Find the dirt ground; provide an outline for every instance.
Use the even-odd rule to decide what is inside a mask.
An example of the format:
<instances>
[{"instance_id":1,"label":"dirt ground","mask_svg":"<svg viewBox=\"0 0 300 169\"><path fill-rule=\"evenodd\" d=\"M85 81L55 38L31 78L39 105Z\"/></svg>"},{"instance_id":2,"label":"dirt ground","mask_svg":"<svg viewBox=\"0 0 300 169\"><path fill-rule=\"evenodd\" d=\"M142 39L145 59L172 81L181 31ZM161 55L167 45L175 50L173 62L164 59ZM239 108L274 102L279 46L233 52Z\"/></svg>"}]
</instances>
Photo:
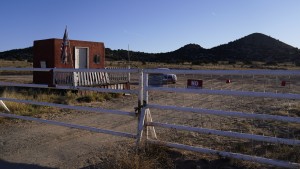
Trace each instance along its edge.
<instances>
[{"instance_id":1,"label":"dirt ground","mask_svg":"<svg viewBox=\"0 0 300 169\"><path fill-rule=\"evenodd\" d=\"M95 133L62 127L26 121L14 120L0 124L0 168L22 168L45 168L78 168L85 167L94 163L91 159L95 158L106 147L108 147L123 141L132 141L134 144L134 140L110 135ZM87 125L91 126L120 131L135 133L136 131L136 121L135 117L131 117L116 115L81 112L66 112L62 111L55 114L45 115L43 118L77 124ZM112 103L104 103L107 105L116 103L112 101Z\"/></svg>"},{"instance_id":2,"label":"dirt ground","mask_svg":"<svg viewBox=\"0 0 300 169\"><path fill-rule=\"evenodd\" d=\"M42 169L53 168L87 168L101 161L101 156L105 151L109 151L109 147L126 142L130 144L135 144L135 140L131 139L79 130L27 121L15 120L10 120L0 124L0 168L38 168ZM217 109L232 111L245 111L250 113L257 112L284 115L299 105L299 101L290 101L284 100L256 98L258 99L236 97L228 96L183 94L166 92L150 92L149 103L155 104L168 105L186 106L198 108ZM269 125L264 124L248 119L241 119L230 117L225 117L204 115L171 111L151 110L153 120L166 123L173 124L187 125L195 127L201 127L224 130L244 132L274 136L273 127L271 130ZM62 109L56 113L41 115L42 118L107 129L132 133L136 133L137 129L137 118L125 116L117 115L73 111ZM257 91L266 90L284 92L292 91L295 93L299 92L299 79L291 79L296 82L288 89L274 85L277 79L273 79L263 80L264 88L253 85L262 82L258 77L254 81L252 77L237 77L230 85L225 82L228 78L234 79L236 77L189 76L178 76L179 83L165 86L166 87L185 87L187 78L205 79L205 88L222 89L220 90L228 89L253 90ZM239 148L234 149L229 145L240 140L232 140L222 137L210 137L195 133L181 133L180 131L157 128L158 138L163 140L208 147L222 150L235 151ZM90 103L86 106L100 107L134 112L134 109L137 105L137 96L130 95L99 103ZM292 129L286 137L300 139L300 126L297 124L288 126ZM178 166L188 166L189 161L177 161ZM282 128L275 128L279 130L274 135L282 135ZM252 143L253 151L257 148ZM197 160L203 163L208 161ZM190 141L191 137L195 141ZM191 164L196 161L190 161Z\"/></svg>"}]
</instances>

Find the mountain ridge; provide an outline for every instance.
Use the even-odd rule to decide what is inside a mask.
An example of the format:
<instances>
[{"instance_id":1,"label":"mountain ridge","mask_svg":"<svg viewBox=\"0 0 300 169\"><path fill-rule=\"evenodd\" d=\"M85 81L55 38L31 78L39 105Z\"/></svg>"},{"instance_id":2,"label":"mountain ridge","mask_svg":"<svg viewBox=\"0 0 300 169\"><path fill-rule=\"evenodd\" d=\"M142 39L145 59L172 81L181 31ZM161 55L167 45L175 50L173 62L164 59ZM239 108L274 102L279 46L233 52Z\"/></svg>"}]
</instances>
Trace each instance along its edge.
<instances>
[{"instance_id":1,"label":"mountain ridge","mask_svg":"<svg viewBox=\"0 0 300 169\"><path fill-rule=\"evenodd\" d=\"M300 51L299 49L271 37L261 33L253 33L239 39L208 49L206 49L197 44L190 43L180 48L173 51L161 53L148 53L136 51L130 51L130 59L134 61L151 62L182 63L183 62L206 63L221 61L240 61L247 62L252 61L275 62L299 62L300 58ZM22 49L17 49L1 52L0 53L0 59L17 60L25 60L32 61L33 47L29 47ZM128 60L128 51L120 49L116 50L111 50L110 48L106 48L106 58L112 60Z\"/></svg>"}]
</instances>

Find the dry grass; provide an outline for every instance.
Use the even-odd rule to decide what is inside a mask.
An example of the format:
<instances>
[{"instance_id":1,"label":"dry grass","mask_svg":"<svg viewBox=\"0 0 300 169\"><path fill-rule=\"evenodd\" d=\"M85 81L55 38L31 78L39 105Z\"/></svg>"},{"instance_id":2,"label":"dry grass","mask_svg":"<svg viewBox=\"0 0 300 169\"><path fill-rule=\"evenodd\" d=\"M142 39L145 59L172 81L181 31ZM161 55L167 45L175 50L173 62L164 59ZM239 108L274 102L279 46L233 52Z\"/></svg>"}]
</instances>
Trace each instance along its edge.
<instances>
[{"instance_id":1,"label":"dry grass","mask_svg":"<svg viewBox=\"0 0 300 169\"><path fill-rule=\"evenodd\" d=\"M22 61L13 61L0 59L0 67L15 67L19 68L28 67L32 67L33 63L32 62Z\"/></svg>"},{"instance_id":2,"label":"dry grass","mask_svg":"<svg viewBox=\"0 0 300 169\"><path fill-rule=\"evenodd\" d=\"M236 64L228 64L228 62L223 61L219 61L219 62L214 64L212 63L207 64L193 65L192 63L188 62L183 63L179 64L169 64L165 63L149 62L142 64L144 63L136 61L132 61L130 62L131 68L164 68L185 69L190 69L194 70L205 69L226 69L224 70L230 69L228 70L235 69L240 69L238 70L245 69L284 69L299 70L300 68L299 66L295 66L295 64L293 63L282 63L275 65L268 65L263 62L253 62L252 64L248 64L248 65L241 62L237 62ZM106 66L109 67L127 67L128 63L125 61L106 61Z\"/></svg>"},{"instance_id":3,"label":"dry grass","mask_svg":"<svg viewBox=\"0 0 300 169\"><path fill-rule=\"evenodd\" d=\"M100 93L93 92L81 93L80 94L75 92L63 90L38 89L19 88L2 88L0 93L1 97L12 98L20 100L31 100L41 102L45 102L61 104L72 105L81 105L85 103L96 102L100 102L114 98L120 97L120 94ZM58 112L59 108L52 107L46 106L40 106L28 104L20 103L5 101L6 106L10 109L11 112L18 115L29 116L39 117L44 114L54 113ZM5 111L1 106L0 108L1 111ZM1 121L3 122L3 117Z\"/></svg>"},{"instance_id":4,"label":"dry grass","mask_svg":"<svg viewBox=\"0 0 300 169\"><path fill-rule=\"evenodd\" d=\"M101 162L92 165L87 168L135 169L162 168L189 168L216 168L241 168L268 168L268 167L257 164L219 158L215 156L201 155L195 153L177 152L171 150L165 147L147 145L143 151L136 152L133 146L121 144L121 145L109 147L109 151L105 151L101 155ZM236 152L295 162L300 163L300 149L296 146L286 146L278 144L271 144L252 141L247 141L240 139L232 139L225 137L216 136L173 130L166 132L166 130L157 130L160 139L167 139L173 142L183 143L189 145L196 145L224 151ZM35 100L47 102L51 102L65 104L82 104L97 101L109 100L114 97L121 97L118 95L91 93L85 93L80 95L71 92L61 93L56 93L52 91L32 90L25 91L6 91L2 94L6 97L30 100ZM144 65L138 62L132 62L133 68L152 68L163 67L187 69L244 69L257 68L280 69L300 69L298 67L283 65L272 66L261 63L254 63L250 66L239 63L231 65L225 63L202 65L191 65L189 62L182 65L175 65L159 63L147 63ZM270 123L254 121L227 119L222 119L222 124L229 128L223 128L226 129L241 131L246 133L269 134L275 129L280 131L275 134L279 137L281 136L277 134L285 134L286 129L279 123ZM45 113L51 113L58 109L42 106L37 106L18 103L6 102L7 106L15 113L22 115L35 116ZM295 117L300 117L300 104L294 104L287 110L282 110L274 111L279 115L289 115ZM289 128L298 133L289 136L293 138L299 139L299 134L300 128L299 124L289 124ZM125 64L121 62L107 62L106 66L116 66L125 67ZM269 112L263 106L256 109ZM201 123L198 120L194 127L202 127L204 126L196 126ZM186 123L191 124L191 121L187 118ZM251 101L249 105L254 105ZM185 122L181 118L180 122ZM210 127L214 127L211 122ZM205 120L204 116L200 116ZM171 117L165 116L169 119Z\"/></svg>"},{"instance_id":5,"label":"dry grass","mask_svg":"<svg viewBox=\"0 0 300 169\"><path fill-rule=\"evenodd\" d=\"M113 169L175 169L197 169L201 168L222 169L226 168L235 169L241 169L239 168L247 169L249 165L243 165L233 160L225 158L219 158L214 156L208 155L200 155L196 153L192 153L168 148L164 146L152 145L153 144L145 145L138 151L134 148L133 143L127 144L128 143L124 143L117 145L112 145L108 146L106 150L99 154L100 162L94 162L88 166L81 169L104 169L108 168Z\"/></svg>"},{"instance_id":6,"label":"dry grass","mask_svg":"<svg viewBox=\"0 0 300 169\"><path fill-rule=\"evenodd\" d=\"M136 148L134 142L130 141L122 141L115 143L109 143L101 147L101 150L94 156L87 160L86 167L80 169L104 169L108 168L113 169L165 169L174 168L174 165L167 148L163 147L155 146L150 146L144 147L138 150Z\"/></svg>"},{"instance_id":7,"label":"dry grass","mask_svg":"<svg viewBox=\"0 0 300 169\"><path fill-rule=\"evenodd\" d=\"M137 152L135 148L135 147L130 146L121 144L123 145L114 146L109 148L110 149L103 154L102 155L102 159L100 163L93 165L94 168L98 168L99 169L103 168L118 169L155 169L153 168L159 169L163 169L174 168L173 163L173 162L169 156L165 148L157 147L152 146L142 151Z\"/></svg>"},{"instance_id":8,"label":"dry grass","mask_svg":"<svg viewBox=\"0 0 300 169\"><path fill-rule=\"evenodd\" d=\"M33 67L33 63L32 62L22 61L12 61L0 59L0 67L6 67L23 68L31 68ZM23 72L17 71L0 71L0 75L32 75L32 72L28 71L21 71ZM3 81L2 79L1 81Z\"/></svg>"}]
</instances>

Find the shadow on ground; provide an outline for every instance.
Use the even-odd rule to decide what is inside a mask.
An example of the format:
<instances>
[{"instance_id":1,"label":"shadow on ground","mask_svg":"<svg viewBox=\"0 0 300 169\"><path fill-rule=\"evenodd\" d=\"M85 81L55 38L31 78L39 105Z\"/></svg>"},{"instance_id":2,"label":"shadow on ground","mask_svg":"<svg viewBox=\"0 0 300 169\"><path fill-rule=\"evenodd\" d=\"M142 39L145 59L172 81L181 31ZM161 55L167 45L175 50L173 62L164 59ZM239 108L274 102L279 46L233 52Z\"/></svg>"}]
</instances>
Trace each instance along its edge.
<instances>
[{"instance_id":1,"label":"shadow on ground","mask_svg":"<svg viewBox=\"0 0 300 169\"><path fill-rule=\"evenodd\" d=\"M179 160L175 161L175 163L176 169L243 169L234 165L232 163L231 165L230 159L226 159L222 158L223 159L218 159L210 161L202 159L198 160Z\"/></svg>"},{"instance_id":2,"label":"shadow on ground","mask_svg":"<svg viewBox=\"0 0 300 169\"><path fill-rule=\"evenodd\" d=\"M33 164L15 163L8 162L0 159L0 168L3 169L53 169L55 168L45 167Z\"/></svg>"},{"instance_id":3,"label":"shadow on ground","mask_svg":"<svg viewBox=\"0 0 300 169\"><path fill-rule=\"evenodd\" d=\"M230 159L226 159L222 158L223 159L218 159L210 161L204 159L194 160L183 160L185 159L179 160L175 160L174 163L176 169L245 169L245 168L234 166L236 165L231 164ZM79 169L102 169L101 165L92 165L85 167Z\"/></svg>"}]
</instances>

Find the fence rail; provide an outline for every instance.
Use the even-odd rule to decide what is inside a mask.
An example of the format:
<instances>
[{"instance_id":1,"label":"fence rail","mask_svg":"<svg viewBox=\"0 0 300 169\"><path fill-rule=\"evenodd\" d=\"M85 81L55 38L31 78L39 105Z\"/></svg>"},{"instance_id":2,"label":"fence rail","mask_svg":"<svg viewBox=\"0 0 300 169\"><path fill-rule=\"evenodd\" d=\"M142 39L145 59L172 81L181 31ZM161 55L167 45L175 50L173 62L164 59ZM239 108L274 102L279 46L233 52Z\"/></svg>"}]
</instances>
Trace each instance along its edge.
<instances>
[{"instance_id":1,"label":"fence rail","mask_svg":"<svg viewBox=\"0 0 300 169\"><path fill-rule=\"evenodd\" d=\"M284 76L299 76L300 70L185 70L171 69L167 70L163 69L146 69L145 68L144 73L163 73L186 74L192 74L211 75L265 75Z\"/></svg>"},{"instance_id":2,"label":"fence rail","mask_svg":"<svg viewBox=\"0 0 300 169\"><path fill-rule=\"evenodd\" d=\"M81 69L39 68L0 68L0 71L30 71L53 72L56 86L52 87L47 85L39 84L24 84L8 82L0 82L0 86L8 86L38 88L47 88L79 90L114 93L129 93L138 95L137 106L139 121L137 127L137 133L135 134L104 129L61 122L17 115L5 113L0 113L0 116L4 117L15 118L49 124L79 129L95 132L136 139L138 146L143 136L143 131L146 131L147 137L146 141L153 144L158 144L180 149L216 155L267 164L281 167L292 168L299 168L300 164L291 162L265 158L252 155L222 151L196 146L191 146L159 140L148 139L148 129L152 131L156 138L156 133L154 127L194 132L204 134L214 135L240 139L247 139L271 143L295 146L300 146L300 140L293 138L276 137L250 133L243 133L234 131L218 130L210 128L174 124L170 124L153 121L150 111L153 109L160 110L170 110L174 112L189 112L199 114L212 115L250 119L279 121L289 124L289 123L300 124L300 118L291 116L264 114L258 113L249 113L241 111L231 111L184 106L165 105L149 103L149 98L154 92L169 93L165 96L172 100L170 93L225 96L251 98L266 98L300 101L300 93L278 92L266 92L242 91L237 89L231 90L226 89L222 90L212 89L192 89L186 88L184 80L179 87L173 85L163 84L159 87L149 86L148 78L150 73L167 73L201 75L215 75L224 76L228 75L255 76L289 76L296 76L299 81L300 74L300 70L190 70L138 69ZM107 113L119 115L134 116L138 115L134 112L79 106L75 106L28 100L0 97L0 100L28 104L43 106L47 106L100 113ZM113 89L90 87L99 84L121 83L130 81L130 73L139 73L136 77L139 81L136 90L127 90L116 88Z\"/></svg>"},{"instance_id":3,"label":"fence rail","mask_svg":"<svg viewBox=\"0 0 300 169\"><path fill-rule=\"evenodd\" d=\"M153 121L150 115L149 118L150 110L170 110L173 112L190 112L200 114L234 117L252 119L278 121L299 124L300 122L300 118L287 116L277 115L263 114L229 111L211 109L188 107L167 105L153 104L149 103L150 92L162 92L169 96L166 97L172 97L170 93L185 94L196 94L215 95L237 97L271 98L273 99L300 100L300 94L290 93L265 92L243 91L236 89L230 90L224 89L220 90L212 89L192 89L184 87L160 86L158 87L148 86L149 77L148 75L152 73L173 73L178 74L217 75L221 76L226 75L239 75L243 77L245 75L254 77L258 75L269 76L281 76L289 76L288 79L292 76L296 76L298 80L300 76L300 71L298 70L253 70L172 70L146 69L144 72L144 88L143 97L145 104L144 112L141 115L145 121L143 124L141 121L140 125L145 125L146 130L150 130L152 129L147 127L156 127L187 131L211 135L223 136L231 138L244 139L249 139L255 141L267 142L271 143L295 146L300 146L300 140L295 139L266 136L262 135L237 132L199 127L195 127L183 125L163 123ZM300 164L290 162L244 154L216 150L212 149L186 145L177 143L168 142L161 140L155 140L147 138L147 142L186 150L210 154L220 155L221 156L239 159L288 168L299 168ZM142 135L142 130L140 130L138 135Z\"/></svg>"},{"instance_id":4,"label":"fence rail","mask_svg":"<svg viewBox=\"0 0 300 169\"><path fill-rule=\"evenodd\" d=\"M273 115L263 114L251 113L239 112L229 111L217 110L211 109L195 108L187 107L171 106L159 105L151 104L147 104L147 108L161 109L164 110L175 110L179 111L196 113L203 114L207 114L223 116L237 117L254 119L267 120L274 120L278 121L294 123L299 123L300 125L300 118L298 117L292 117Z\"/></svg>"},{"instance_id":5,"label":"fence rail","mask_svg":"<svg viewBox=\"0 0 300 169\"><path fill-rule=\"evenodd\" d=\"M178 125L168 124L161 123L155 122L147 122L146 125L151 126L156 126L166 128L181 130L190 131L205 134L210 134L222 136L237 138L246 139L252 139L252 140L268 142L273 143L277 143L289 145L300 145L300 140L288 139L274 137L264 136L252 134L243 133L228 131L224 131L211 129L205 128L194 127Z\"/></svg>"},{"instance_id":6,"label":"fence rail","mask_svg":"<svg viewBox=\"0 0 300 169\"><path fill-rule=\"evenodd\" d=\"M46 120L37 118L22 116L12 114L0 113L0 116L4 117L15 118L25 120L38 122L48 124L60 126L72 128L78 129L85 130L93 132L108 134L118 136L132 138L136 138L136 135L128 133L115 131L111 130L102 129L93 127L78 125L74 124L66 123L50 120Z\"/></svg>"},{"instance_id":7,"label":"fence rail","mask_svg":"<svg viewBox=\"0 0 300 169\"><path fill-rule=\"evenodd\" d=\"M42 106L47 106L60 108L67 109L77 110L82 111L86 111L100 113L105 113L121 115L134 116L136 116L136 114L132 112L128 112L124 111L114 110L99 108L88 107L80 106L75 106L60 104L44 102L40 102L28 100L21 100L17 99L7 98L0 97L0 100L8 101L13 102L19 103L30 104Z\"/></svg>"},{"instance_id":8,"label":"fence rail","mask_svg":"<svg viewBox=\"0 0 300 169\"><path fill-rule=\"evenodd\" d=\"M109 83L108 72L113 73L117 73L120 71L130 73L137 73L140 71L136 69L109 70L111 69L73 69L51 68L0 68L0 71L30 71L49 72L53 72L54 76L54 82L55 86L49 86L49 84L27 84L11 82L0 82L0 86L26 87L31 88L46 88L61 89L80 90L101 92L112 93L128 93L138 95L140 91L136 90L126 90L116 87L111 89L107 88L90 87L97 84L104 84ZM48 124L66 127L73 128L95 132L136 139L137 135L135 134L104 129L68 123L42 119L6 113L0 113L0 116L5 117L14 118ZM31 100L23 100L11 98L0 97L0 100L19 103L30 104L34 105L55 107L59 108L98 113L106 113L118 115L123 115L127 116L136 117L136 112L131 112L108 109L83 106L77 106L35 101ZM75 74L77 77L77 85L72 85L74 84Z\"/></svg>"},{"instance_id":9,"label":"fence rail","mask_svg":"<svg viewBox=\"0 0 300 169\"><path fill-rule=\"evenodd\" d=\"M56 89L71 90L75 90L92 91L98 92L111 93L123 93L134 94L138 94L138 91L134 90L130 90L122 89L123 90L117 89L102 88L90 87L72 86L60 86L60 85L53 87L49 87L48 85L38 84L25 84L21 83L7 82L0 82L0 86L4 86L19 87L37 88L51 88Z\"/></svg>"},{"instance_id":10,"label":"fence rail","mask_svg":"<svg viewBox=\"0 0 300 169\"><path fill-rule=\"evenodd\" d=\"M149 139L147 140L149 143L156 144L166 146L179 149L197 152L202 153L216 155L231 158L242 160L255 162L259 163L272 165L275 166L287 168L291 168L298 169L300 166L300 164L296 163L293 163L285 161L271 159L260 157L242 154L237 153L233 153L224 151L219 151L207 148L198 147L175 143L167 142L156 140Z\"/></svg>"},{"instance_id":11,"label":"fence rail","mask_svg":"<svg viewBox=\"0 0 300 169\"><path fill-rule=\"evenodd\" d=\"M184 93L197 94L201 94L220 95L241 96L248 97L253 97L270 98L287 99L291 99L300 100L300 94L281 93L263 92L243 91L223 90L202 89L201 90L185 88L176 88L158 87L147 87L148 91L156 91L173 92Z\"/></svg>"}]
</instances>

